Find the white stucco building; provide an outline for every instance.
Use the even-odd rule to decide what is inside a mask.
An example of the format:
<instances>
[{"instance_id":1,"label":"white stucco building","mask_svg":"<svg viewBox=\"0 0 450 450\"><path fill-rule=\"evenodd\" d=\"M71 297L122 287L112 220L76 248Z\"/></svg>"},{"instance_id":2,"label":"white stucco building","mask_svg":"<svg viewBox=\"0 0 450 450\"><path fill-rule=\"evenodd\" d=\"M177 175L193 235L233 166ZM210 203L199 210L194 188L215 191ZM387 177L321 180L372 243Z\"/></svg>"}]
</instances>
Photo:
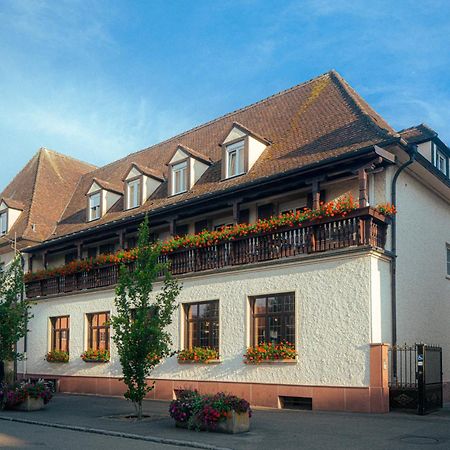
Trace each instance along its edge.
<instances>
[{"instance_id":1,"label":"white stucco building","mask_svg":"<svg viewBox=\"0 0 450 450\"><path fill-rule=\"evenodd\" d=\"M2 206L13 219L4 237L20 236L29 271L26 294L35 301L26 345L27 361L18 369L27 377L58 378L61 391L119 395L123 392L120 366L105 318L114 314L114 285L117 279L117 267L108 265L63 273L54 270L75 260L85 260L135 246L137 226L148 213L154 239L162 239L280 216L352 196L358 205L345 215L325 216L313 221L195 249L181 249L169 254L174 273L184 284L170 329L175 350L208 345L218 351L219 359L212 364L180 364L175 356L159 363L153 375L157 385L150 397L171 400L176 389L193 386L203 392L228 391L244 397L256 405L278 407L290 398L316 409L380 412L388 411L388 346L396 343L424 341L441 344L444 356L444 382L450 383L450 333L448 326L450 291L450 207L449 150L433 130L423 125L396 132L360 98L336 72L331 72L100 168L77 163L78 171L62 188L58 205L41 199L35 217L44 217L45 231L32 241L29 236L39 226L29 220L28 234L16 228L25 210L31 206L30 196L18 195L17 186L25 183L19 176L1 193ZM289 339L298 355L295 360L246 365L243 356L249 346ZM86 363L79 356L90 348L110 351L109 363ZM49 363L44 356L54 349L69 352L69 363ZM376 206L394 201L398 210L394 223ZM6 259L12 255L6 243L1 258ZM50 184L56 175L49 172L45 179Z\"/></svg>"}]
</instances>

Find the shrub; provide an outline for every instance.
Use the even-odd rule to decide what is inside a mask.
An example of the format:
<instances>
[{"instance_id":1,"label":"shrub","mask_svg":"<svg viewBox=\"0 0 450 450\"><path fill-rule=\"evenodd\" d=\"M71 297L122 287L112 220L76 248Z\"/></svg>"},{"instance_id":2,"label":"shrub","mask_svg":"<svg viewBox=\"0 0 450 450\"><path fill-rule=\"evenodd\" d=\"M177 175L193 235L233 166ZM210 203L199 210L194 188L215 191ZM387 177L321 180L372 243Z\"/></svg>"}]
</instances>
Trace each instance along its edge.
<instances>
[{"instance_id":1,"label":"shrub","mask_svg":"<svg viewBox=\"0 0 450 450\"><path fill-rule=\"evenodd\" d=\"M245 400L238 397L221 392L214 395L201 395L196 391L184 390L177 394L177 399L171 402L169 409L170 416L178 422L187 424L189 429L202 430L214 430L219 422L225 419L232 410L238 413L247 413L251 418L252 412L249 403Z\"/></svg>"}]
</instances>

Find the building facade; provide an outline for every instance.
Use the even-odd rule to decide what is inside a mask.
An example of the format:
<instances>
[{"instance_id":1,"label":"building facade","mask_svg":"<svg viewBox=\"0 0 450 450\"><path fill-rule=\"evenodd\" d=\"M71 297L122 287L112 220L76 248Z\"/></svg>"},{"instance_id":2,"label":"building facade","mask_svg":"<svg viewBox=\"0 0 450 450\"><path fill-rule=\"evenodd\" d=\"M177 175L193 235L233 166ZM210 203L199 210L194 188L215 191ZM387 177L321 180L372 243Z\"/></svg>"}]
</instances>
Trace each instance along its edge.
<instances>
[{"instance_id":1,"label":"building facade","mask_svg":"<svg viewBox=\"0 0 450 450\"><path fill-rule=\"evenodd\" d=\"M196 248L179 248L165 255L183 286L170 330L175 350L206 346L218 349L219 359L212 364L180 364L175 356L160 363L153 374L157 384L150 397L170 400L178 388L194 387L203 392L228 391L244 397L259 406L281 407L285 401L305 402L315 409L379 412L388 411L388 346L394 343L424 341L442 344L444 351L444 380L450 382L450 334L446 326L450 296L450 207L449 150L434 131L423 125L395 132L336 72L331 72L100 168L81 165L75 181L61 188L65 196L57 212L51 201L43 202L40 212L50 231L22 247L27 260L27 296L35 301L26 344L27 361L18 369L25 376L59 378L61 391L119 395L124 391L118 358L105 321L114 313L114 286L117 280L117 265L97 264L91 270L73 269L79 260L98 261L99 256L135 247L138 226L148 213L153 238L163 241L180 236L297 214L306 208L317 211L323 203L355 200L356 206L342 215L329 215ZM265 342L276 343L285 340L295 345L296 360L246 365L243 356L247 347ZM14 220L21 220L20 202L25 212L26 200L13 195L10 185L2 195L2 206ZM79 356L90 348L111 351L109 363L86 363ZM70 356L68 364L49 363L44 357L50 350L66 350ZM399 212L393 219L377 206L394 200ZM2 235L10 240L16 225L11 224Z\"/></svg>"}]
</instances>

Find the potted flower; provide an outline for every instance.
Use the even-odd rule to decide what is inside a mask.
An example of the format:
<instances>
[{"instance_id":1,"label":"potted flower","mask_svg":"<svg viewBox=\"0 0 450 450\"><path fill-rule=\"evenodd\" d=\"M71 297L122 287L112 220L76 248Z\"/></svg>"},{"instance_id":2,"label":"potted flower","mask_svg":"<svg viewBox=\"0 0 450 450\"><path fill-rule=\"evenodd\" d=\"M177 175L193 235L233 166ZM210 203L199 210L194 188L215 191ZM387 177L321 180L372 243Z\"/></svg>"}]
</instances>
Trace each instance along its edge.
<instances>
[{"instance_id":1,"label":"potted flower","mask_svg":"<svg viewBox=\"0 0 450 450\"><path fill-rule=\"evenodd\" d=\"M0 387L0 405L5 409L15 409L23 411L34 411L42 409L52 398L52 390L42 381L40 380L36 382L29 381L17 383L12 385L4 385Z\"/></svg>"},{"instance_id":2,"label":"potted flower","mask_svg":"<svg viewBox=\"0 0 450 450\"><path fill-rule=\"evenodd\" d=\"M277 344L270 343L261 343L258 345L248 347L246 353L243 355L245 364L273 363L281 362L284 363L295 363L298 355L293 344L286 341L283 341Z\"/></svg>"},{"instance_id":3,"label":"potted flower","mask_svg":"<svg viewBox=\"0 0 450 450\"><path fill-rule=\"evenodd\" d=\"M53 363L68 363L69 361L69 353L65 351L59 350L53 350L49 352L48 352L45 358L48 362Z\"/></svg>"},{"instance_id":4,"label":"potted flower","mask_svg":"<svg viewBox=\"0 0 450 450\"><path fill-rule=\"evenodd\" d=\"M246 400L221 392L214 395L201 395L196 391L184 390L177 393L177 399L171 402L169 409L170 416L175 420L176 426L190 429L222 432L231 433L240 433L249 431L252 412L249 404Z\"/></svg>"},{"instance_id":5,"label":"potted flower","mask_svg":"<svg viewBox=\"0 0 450 450\"><path fill-rule=\"evenodd\" d=\"M96 350L92 349L88 349L80 355L84 362L103 362L105 363L110 361L110 354L108 350L104 349L98 349Z\"/></svg>"},{"instance_id":6,"label":"potted flower","mask_svg":"<svg viewBox=\"0 0 450 450\"><path fill-rule=\"evenodd\" d=\"M178 353L178 363L182 364L201 363L205 364L218 363L220 362L219 357L219 353L216 349L208 347L194 347L192 348L183 350Z\"/></svg>"}]
</instances>

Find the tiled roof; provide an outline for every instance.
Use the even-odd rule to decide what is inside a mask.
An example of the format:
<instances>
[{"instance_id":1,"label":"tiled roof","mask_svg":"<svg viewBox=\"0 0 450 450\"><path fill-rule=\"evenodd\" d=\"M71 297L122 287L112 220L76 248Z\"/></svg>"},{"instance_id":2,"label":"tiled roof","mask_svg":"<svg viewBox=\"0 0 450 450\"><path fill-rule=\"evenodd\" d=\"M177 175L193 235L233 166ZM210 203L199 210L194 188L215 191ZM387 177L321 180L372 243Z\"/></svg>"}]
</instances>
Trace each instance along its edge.
<instances>
[{"instance_id":1,"label":"tiled roof","mask_svg":"<svg viewBox=\"0 0 450 450\"><path fill-rule=\"evenodd\" d=\"M9 198L3 197L4 198L0 198L0 203L4 202L6 206L13 209L19 210L23 210L24 208L24 203L20 201Z\"/></svg>"},{"instance_id":2,"label":"tiled roof","mask_svg":"<svg viewBox=\"0 0 450 450\"><path fill-rule=\"evenodd\" d=\"M209 157L205 155L200 152L188 147L188 146L181 144L177 145L177 150L178 148L180 149L188 155L204 163L209 165L212 161ZM172 157L176 152L176 148L174 152L173 151ZM170 157L169 160L171 159Z\"/></svg>"},{"instance_id":3,"label":"tiled roof","mask_svg":"<svg viewBox=\"0 0 450 450\"><path fill-rule=\"evenodd\" d=\"M220 194L228 189L316 163L331 158L354 152L361 148L382 142L398 135L334 70L316 78L274 95L256 103L228 114L160 143L127 156L122 159L92 171L82 176L55 231L54 237L61 236L120 219L137 213L199 198L213 192ZM190 191L176 196L168 196L166 180L152 195L144 205L131 211L123 211L123 199L119 200L107 214L93 224L86 222L86 194L94 178L111 183L115 186L121 183L124 175L132 163L149 168L163 175L167 181L168 162L180 144L211 162L210 166ZM264 136L270 143L259 159L247 174L221 182L221 142L236 122L259 136Z\"/></svg>"},{"instance_id":4,"label":"tiled roof","mask_svg":"<svg viewBox=\"0 0 450 450\"><path fill-rule=\"evenodd\" d=\"M49 238L54 230L56 223L60 218L73 194L81 176L93 170L95 166L90 165L47 149L41 148L3 191L0 196L12 208L20 205L21 213L8 235L16 237L21 240L39 242Z\"/></svg>"},{"instance_id":5,"label":"tiled roof","mask_svg":"<svg viewBox=\"0 0 450 450\"><path fill-rule=\"evenodd\" d=\"M120 194L123 194L123 184L113 183L106 181L97 177L93 177L91 186L94 182L103 189Z\"/></svg>"},{"instance_id":6,"label":"tiled roof","mask_svg":"<svg viewBox=\"0 0 450 450\"><path fill-rule=\"evenodd\" d=\"M122 178L124 180L125 178L128 174L133 166L136 167L139 172L145 175L156 179L160 181L164 181L164 177L163 173L158 171L141 165L133 162L127 170Z\"/></svg>"},{"instance_id":7,"label":"tiled roof","mask_svg":"<svg viewBox=\"0 0 450 450\"><path fill-rule=\"evenodd\" d=\"M399 131L399 134L409 143L414 144L412 143L422 142L433 138L437 136L436 132L425 124L422 124L415 126Z\"/></svg>"}]
</instances>

